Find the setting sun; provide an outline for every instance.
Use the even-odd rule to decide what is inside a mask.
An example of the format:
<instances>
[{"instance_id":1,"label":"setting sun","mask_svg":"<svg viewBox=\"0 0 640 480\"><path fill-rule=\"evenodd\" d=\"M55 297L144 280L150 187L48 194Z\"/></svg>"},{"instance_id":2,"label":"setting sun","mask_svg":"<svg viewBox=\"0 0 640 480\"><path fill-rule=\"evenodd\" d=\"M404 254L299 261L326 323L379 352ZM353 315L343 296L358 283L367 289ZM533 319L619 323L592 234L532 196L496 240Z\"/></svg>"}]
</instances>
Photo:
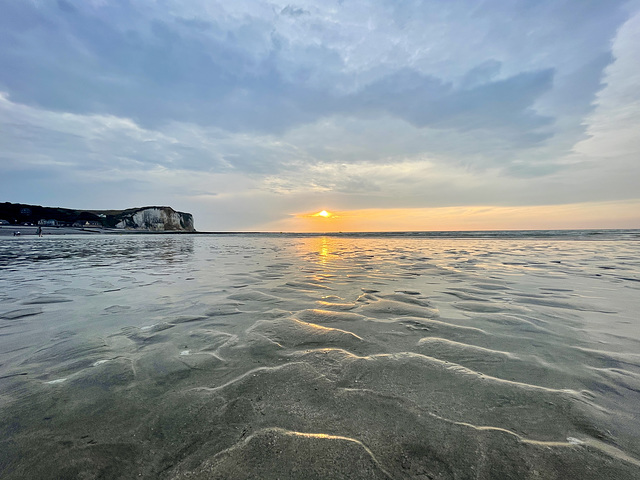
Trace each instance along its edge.
<instances>
[{"instance_id":1,"label":"setting sun","mask_svg":"<svg viewBox=\"0 0 640 480\"><path fill-rule=\"evenodd\" d=\"M331 216L331 213L327 212L326 210L322 210L322 211L314 215L315 216L319 216L327 218Z\"/></svg>"}]
</instances>

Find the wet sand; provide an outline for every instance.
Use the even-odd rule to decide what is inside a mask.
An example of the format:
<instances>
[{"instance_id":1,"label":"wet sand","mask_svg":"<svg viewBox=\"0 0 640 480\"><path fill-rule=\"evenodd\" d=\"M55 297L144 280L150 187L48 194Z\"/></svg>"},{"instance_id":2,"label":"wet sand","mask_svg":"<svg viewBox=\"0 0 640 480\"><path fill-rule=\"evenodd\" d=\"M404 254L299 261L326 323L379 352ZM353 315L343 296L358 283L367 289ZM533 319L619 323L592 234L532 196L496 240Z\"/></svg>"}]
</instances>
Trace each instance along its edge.
<instances>
[{"instance_id":1,"label":"wet sand","mask_svg":"<svg viewBox=\"0 0 640 480\"><path fill-rule=\"evenodd\" d=\"M637 239L563 240L528 238L467 239L210 236L176 236L70 237L0 240L0 477L5 478L160 478L175 479L308 478L479 479L568 478L629 479L640 478L640 327L640 264Z\"/></svg>"},{"instance_id":2,"label":"wet sand","mask_svg":"<svg viewBox=\"0 0 640 480\"><path fill-rule=\"evenodd\" d=\"M113 235L136 234L174 234L183 232L167 231L152 232L143 230L120 229L116 228L90 227L49 226L43 226L42 229L43 236L74 235L90 235L109 234ZM18 233L20 237L38 236L38 225L0 225L0 237L14 236Z\"/></svg>"}]
</instances>

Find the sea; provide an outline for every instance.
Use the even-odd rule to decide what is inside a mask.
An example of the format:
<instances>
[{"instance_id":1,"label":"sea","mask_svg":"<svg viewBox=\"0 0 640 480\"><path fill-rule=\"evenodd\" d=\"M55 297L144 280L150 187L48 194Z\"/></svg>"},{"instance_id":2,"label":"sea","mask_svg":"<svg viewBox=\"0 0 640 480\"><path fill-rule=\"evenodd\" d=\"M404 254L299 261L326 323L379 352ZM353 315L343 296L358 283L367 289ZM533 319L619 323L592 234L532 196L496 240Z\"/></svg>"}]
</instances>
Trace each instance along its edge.
<instances>
[{"instance_id":1,"label":"sea","mask_svg":"<svg viewBox=\"0 0 640 480\"><path fill-rule=\"evenodd\" d=\"M13 479L640 479L640 230L567 230L563 231L420 232L317 234L195 234L51 235L0 238L0 478Z\"/></svg>"}]
</instances>

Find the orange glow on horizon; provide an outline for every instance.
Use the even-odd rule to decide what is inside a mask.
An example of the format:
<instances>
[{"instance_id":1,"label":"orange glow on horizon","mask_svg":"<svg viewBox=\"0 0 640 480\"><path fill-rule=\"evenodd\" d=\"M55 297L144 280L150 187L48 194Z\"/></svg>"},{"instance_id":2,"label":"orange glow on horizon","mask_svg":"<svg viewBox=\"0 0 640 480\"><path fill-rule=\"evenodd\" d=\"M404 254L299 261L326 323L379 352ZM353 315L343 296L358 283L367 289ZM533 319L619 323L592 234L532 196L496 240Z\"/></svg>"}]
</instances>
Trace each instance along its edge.
<instances>
[{"instance_id":1,"label":"orange glow on horizon","mask_svg":"<svg viewBox=\"0 0 640 480\"><path fill-rule=\"evenodd\" d=\"M640 228L640 199L615 202L592 202L558 205L526 206L463 206L455 207L366 209L332 212L325 210L315 213L292 214L289 218L261 225L259 230L266 231L309 232L326 233L334 232L433 231L531 230L623 228Z\"/></svg>"}]
</instances>

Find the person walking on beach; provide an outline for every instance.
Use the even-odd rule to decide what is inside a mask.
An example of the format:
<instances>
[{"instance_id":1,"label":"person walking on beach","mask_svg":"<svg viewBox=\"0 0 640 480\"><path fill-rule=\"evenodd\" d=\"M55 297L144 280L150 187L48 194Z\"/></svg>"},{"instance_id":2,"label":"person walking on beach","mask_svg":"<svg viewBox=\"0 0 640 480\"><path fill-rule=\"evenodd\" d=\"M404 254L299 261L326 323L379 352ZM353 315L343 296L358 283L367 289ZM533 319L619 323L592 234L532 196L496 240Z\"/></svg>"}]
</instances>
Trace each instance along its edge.
<instances>
[{"instance_id":1,"label":"person walking on beach","mask_svg":"<svg viewBox=\"0 0 640 480\"><path fill-rule=\"evenodd\" d=\"M40 226L38 226L37 233L39 237L42 237L43 235L42 227Z\"/></svg>"}]
</instances>

